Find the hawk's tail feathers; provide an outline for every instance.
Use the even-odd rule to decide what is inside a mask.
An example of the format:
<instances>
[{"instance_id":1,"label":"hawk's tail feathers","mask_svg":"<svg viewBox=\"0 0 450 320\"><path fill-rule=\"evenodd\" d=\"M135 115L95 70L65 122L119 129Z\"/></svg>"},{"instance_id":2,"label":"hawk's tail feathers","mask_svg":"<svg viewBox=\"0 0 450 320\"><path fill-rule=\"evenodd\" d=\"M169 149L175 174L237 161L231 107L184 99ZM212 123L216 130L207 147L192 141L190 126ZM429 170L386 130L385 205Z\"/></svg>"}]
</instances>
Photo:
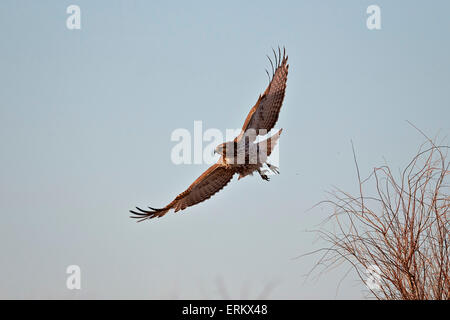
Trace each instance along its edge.
<instances>
[{"instance_id":1,"label":"hawk's tail feathers","mask_svg":"<svg viewBox=\"0 0 450 320\"><path fill-rule=\"evenodd\" d=\"M283 130L281 127L281 129L269 138L258 143L258 144L262 144L266 148L267 156L270 156L273 150L277 144Z\"/></svg>"}]
</instances>

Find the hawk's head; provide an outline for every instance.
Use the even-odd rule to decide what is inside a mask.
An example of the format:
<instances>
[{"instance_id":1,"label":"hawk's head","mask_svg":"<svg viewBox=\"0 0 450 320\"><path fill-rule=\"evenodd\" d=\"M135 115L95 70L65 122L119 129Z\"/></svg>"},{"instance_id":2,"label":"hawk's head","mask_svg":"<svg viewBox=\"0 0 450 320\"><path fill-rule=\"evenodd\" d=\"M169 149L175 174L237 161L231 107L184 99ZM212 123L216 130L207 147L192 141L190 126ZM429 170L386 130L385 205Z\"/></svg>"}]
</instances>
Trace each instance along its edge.
<instances>
[{"instance_id":1,"label":"hawk's head","mask_svg":"<svg viewBox=\"0 0 450 320\"><path fill-rule=\"evenodd\" d=\"M218 145L215 149L214 152L225 157L226 157L227 154L232 156L234 152L234 141L229 141L231 142L226 142Z\"/></svg>"}]
</instances>

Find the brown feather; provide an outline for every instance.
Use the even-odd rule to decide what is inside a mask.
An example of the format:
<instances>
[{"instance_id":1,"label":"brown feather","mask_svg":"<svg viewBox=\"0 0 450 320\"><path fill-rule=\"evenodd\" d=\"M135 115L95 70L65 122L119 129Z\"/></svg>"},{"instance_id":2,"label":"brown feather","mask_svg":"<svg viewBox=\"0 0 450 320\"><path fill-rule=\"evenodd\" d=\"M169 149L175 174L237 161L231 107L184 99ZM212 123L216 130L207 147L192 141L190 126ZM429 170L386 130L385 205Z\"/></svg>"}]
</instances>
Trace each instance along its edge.
<instances>
[{"instance_id":1,"label":"brown feather","mask_svg":"<svg viewBox=\"0 0 450 320\"><path fill-rule=\"evenodd\" d=\"M255 140L257 135L265 135L274 127L278 119L280 110L284 99L288 72L289 65L287 63L288 58L283 50L283 56L281 60L281 51L280 53L280 57L274 56L277 63L272 79L269 84L264 93L260 95L254 107L250 111L246 118L240 134L234 141L239 141L247 134L250 138L251 142Z\"/></svg>"},{"instance_id":2,"label":"brown feather","mask_svg":"<svg viewBox=\"0 0 450 320\"><path fill-rule=\"evenodd\" d=\"M170 209L174 209L175 212L186 209L187 207L195 205L208 199L228 184L231 180L236 172L234 168L223 164L220 161L210 167L183 192L178 195L172 202L165 207L160 209L150 208L152 210L144 210L137 208L140 212L129 210L136 216L132 216L132 218L136 218L140 221L164 216Z\"/></svg>"}]
</instances>

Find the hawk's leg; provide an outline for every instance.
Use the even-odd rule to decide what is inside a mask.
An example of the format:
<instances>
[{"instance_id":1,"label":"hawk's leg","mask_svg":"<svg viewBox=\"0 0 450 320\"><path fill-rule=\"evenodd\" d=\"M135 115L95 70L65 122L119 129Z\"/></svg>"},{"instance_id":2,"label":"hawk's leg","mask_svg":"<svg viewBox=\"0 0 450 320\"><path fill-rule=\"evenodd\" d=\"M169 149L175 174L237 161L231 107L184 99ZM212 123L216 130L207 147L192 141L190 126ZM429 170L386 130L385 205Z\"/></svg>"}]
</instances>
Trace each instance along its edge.
<instances>
[{"instance_id":1,"label":"hawk's leg","mask_svg":"<svg viewBox=\"0 0 450 320\"><path fill-rule=\"evenodd\" d=\"M267 172L260 169L257 169L258 172L263 180L268 181L270 180L269 177L264 173Z\"/></svg>"},{"instance_id":2,"label":"hawk's leg","mask_svg":"<svg viewBox=\"0 0 450 320\"><path fill-rule=\"evenodd\" d=\"M277 174L279 174L279 168L271 164L266 162L267 165L269 169L273 172Z\"/></svg>"}]
</instances>

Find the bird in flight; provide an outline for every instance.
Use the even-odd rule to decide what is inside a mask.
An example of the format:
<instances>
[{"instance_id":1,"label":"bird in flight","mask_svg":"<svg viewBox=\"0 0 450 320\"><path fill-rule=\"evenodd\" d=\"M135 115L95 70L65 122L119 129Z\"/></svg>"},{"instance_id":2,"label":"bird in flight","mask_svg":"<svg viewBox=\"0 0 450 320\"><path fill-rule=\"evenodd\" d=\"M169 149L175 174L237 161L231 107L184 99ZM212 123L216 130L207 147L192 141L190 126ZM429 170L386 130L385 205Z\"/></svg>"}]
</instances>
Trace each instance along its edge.
<instances>
[{"instance_id":1,"label":"bird in flight","mask_svg":"<svg viewBox=\"0 0 450 320\"><path fill-rule=\"evenodd\" d=\"M270 170L274 173L279 173L278 168L267 161L280 136L282 129L266 140L256 142L257 136L265 135L276 125L285 94L286 85L289 65L287 63L288 58L283 48L283 54L278 47L278 53L273 49L274 61L268 57L272 70L272 77L266 69L270 80L269 84L263 94L259 98L247 116L240 133L234 140L217 145L214 152L220 155L219 161L210 167L183 192L178 195L175 199L163 208L157 208L147 207L151 210L144 210L136 207L137 211L129 210L134 215L130 217L141 221L163 216L172 209L177 212L204 201L218 192L230 182L235 174L239 174L240 179L257 171L263 180L270 181L266 173ZM262 169L264 164L268 167L267 171Z\"/></svg>"}]
</instances>

